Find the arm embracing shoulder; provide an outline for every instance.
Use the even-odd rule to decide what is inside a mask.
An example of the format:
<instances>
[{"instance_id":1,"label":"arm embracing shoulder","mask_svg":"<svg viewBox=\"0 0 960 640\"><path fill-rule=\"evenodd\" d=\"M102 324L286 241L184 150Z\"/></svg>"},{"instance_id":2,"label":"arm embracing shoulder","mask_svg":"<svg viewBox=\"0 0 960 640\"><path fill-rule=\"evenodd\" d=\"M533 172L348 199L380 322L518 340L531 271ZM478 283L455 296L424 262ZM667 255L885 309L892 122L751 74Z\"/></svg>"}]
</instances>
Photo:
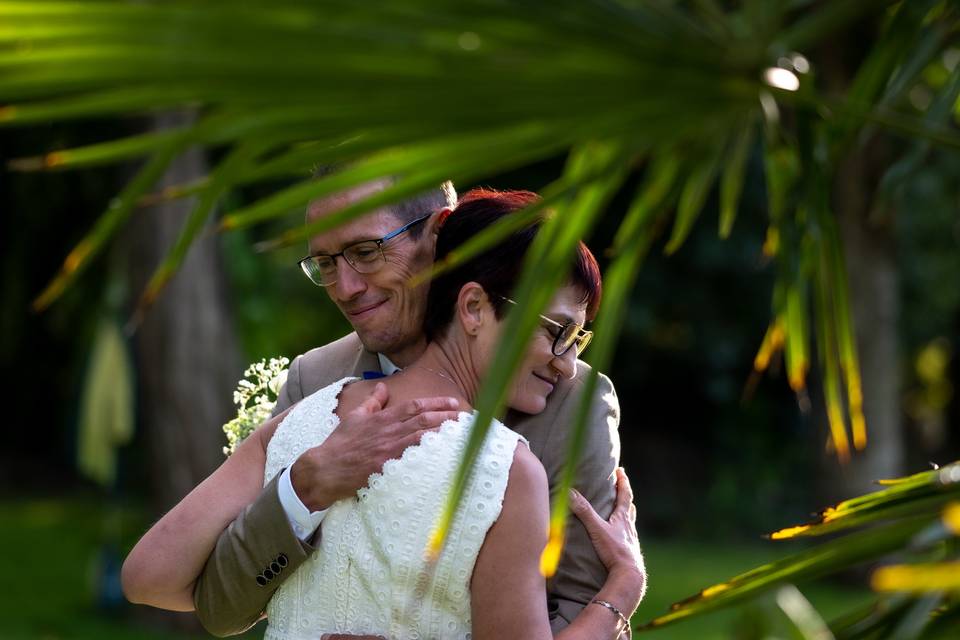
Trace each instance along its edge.
<instances>
[{"instance_id":1,"label":"arm embracing shoulder","mask_svg":"<svg viewBox=\"0 0 960 640\"><path fill-rule=\"evenodd\" d=\"M613 385L607 376L598 373L597 385L594 391L588 419L587 430L576 471L575 486L602 518L607 519L613 510L616 498L616 486L615 471L620 461L620 443L618 430L620 418L619 404ZM572 622L602 587L607 577L607 571L597 555L585 528L577 518L568 518L566 530L566 543L557 572L548 585L552 622L555 632ZM561 464L552 464L557 474L551 480L558 485L562 468ZM571 412L580 401L580 394L570 394ZM565 454L566 442L560 450L561 455Z\"/></svg>"},{"instance_id":2,"label":"arm embracing shoulder","mask_svg":"<svg viewBox=\"0 0 960 640\"><path fill-rule=\"evenodd\" d=\"M488 531L475 565L471 585L473 636L476 640L511 638L552 638L548 620L544 593L545 583L539 569L539 559L546 543L549 513L547 480L542 465L523 443L517 444L501 511L498 519Z\"/></svg>"},{"instance_id":3,"label":"arm embracing shoulder","mask_svg":"<svg viewBox=\"0 0 960 640\"><path fill-rule=\"evenodd\" d=\"M262 489L266 447L282 415L263 424L215 471L195 488L145 533L124 561L121 577L124 593L130 602L181 611L193 611L193 587L219 535L244 507L253 502Z\"/></svg>"}]
</instances>

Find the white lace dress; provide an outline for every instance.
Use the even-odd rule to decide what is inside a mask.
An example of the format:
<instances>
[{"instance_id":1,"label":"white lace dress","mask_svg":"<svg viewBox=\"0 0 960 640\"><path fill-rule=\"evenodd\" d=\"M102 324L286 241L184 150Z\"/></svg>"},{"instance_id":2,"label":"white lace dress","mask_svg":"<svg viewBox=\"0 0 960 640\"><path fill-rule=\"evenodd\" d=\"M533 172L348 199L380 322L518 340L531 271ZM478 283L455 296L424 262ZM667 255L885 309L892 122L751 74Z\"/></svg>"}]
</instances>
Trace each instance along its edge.
<instances>
[{"instance_id":1,"label":"white lace dress","mask_svg":"<svg viewBox=\"0 0 960 640\"><path fill-rule=\"evenodd\" d=\"M394 639L470 638L470 580L475 562L486 533L499 515L515 448L522 437L495 420L491 427L450 530L447 544L432 572L426 573L425 550L469 435L474 415L462 411L456 421L446 421L438 432L425 434L419 445L408 448L399 459L387 461L381 474L374 474L355 498L338 501L330 508L323 522L319 547L275 593L267 607L268 624L266 640L316 640L323 633L375 634ZM305 398L291 411L277 429L268 446L264 483L268 482L307 449L322 443L340 421L335 412L341 387L355 378L346 378Z\"/></svg>"}]
</instances>

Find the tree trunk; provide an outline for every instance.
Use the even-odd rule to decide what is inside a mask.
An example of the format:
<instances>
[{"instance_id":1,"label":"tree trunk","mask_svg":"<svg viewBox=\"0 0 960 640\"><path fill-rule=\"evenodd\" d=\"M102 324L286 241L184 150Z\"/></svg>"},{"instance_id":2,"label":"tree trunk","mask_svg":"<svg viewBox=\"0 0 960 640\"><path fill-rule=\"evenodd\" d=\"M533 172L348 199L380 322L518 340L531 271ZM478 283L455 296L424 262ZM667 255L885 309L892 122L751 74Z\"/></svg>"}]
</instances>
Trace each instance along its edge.
<instances>
[{"instance_id":1,"label":"tree trunk","mask_svg":"<svg viewBox=\"0 0 960 640\"><path fill-rule=\"evenodd\" d=\"M228 302L227 285L216 236L205 236L194 242L179 272L173 277L135 333L135 345L138 362L140 423L145 432L154 502L160 511L169 509L222 462L225 439L220 426L230 418L232 393L242 369ZM154 269L175 241L194 203L193 199L172 201L137 211L130 227L128 263L132 298L137 300ZM207 173L204 154L194 149L174 161L158 187L187 183ZM156 117L154 127L167 128L187 123L191 115L175 114Z\"/></svg>"}]
</instances>

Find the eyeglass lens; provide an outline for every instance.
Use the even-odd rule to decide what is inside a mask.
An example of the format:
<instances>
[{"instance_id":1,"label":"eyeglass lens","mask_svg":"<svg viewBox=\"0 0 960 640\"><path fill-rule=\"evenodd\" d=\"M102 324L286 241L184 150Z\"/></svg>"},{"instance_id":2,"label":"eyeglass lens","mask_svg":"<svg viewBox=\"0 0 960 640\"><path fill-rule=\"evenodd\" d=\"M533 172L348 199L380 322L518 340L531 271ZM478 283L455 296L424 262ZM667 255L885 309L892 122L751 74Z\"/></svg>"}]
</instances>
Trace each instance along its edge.
<instances>
[{"instance_id":1,"label":"eyeglass lens","mask_svg":"<svg viewBox=\"0 0 960 640\"><path fill-rule=\"evenodd\" d=\"M555 355L560 356L567 352L572 346L576 345L578 355L585 349L590 340L590 334L585 332L581 335L581 327L575 323L569 323L564 325L555 339L553 351Z\"/></svg>"},{"instance_id":2,"label":"eyeglass lens","mask_svg":"<svg viewBox=\"0 0 960 640\"><path fill-rule=\"evenodd\" d=\"M385 262L379 243L375 241L365 241L348 247L340 254L358 273L373 273ZM320 284L332 284L336 279L337 275L336 256L318 255L308 260L303 264L310 265L307 274L311 279Z\"/></svg>"}]
</instances>

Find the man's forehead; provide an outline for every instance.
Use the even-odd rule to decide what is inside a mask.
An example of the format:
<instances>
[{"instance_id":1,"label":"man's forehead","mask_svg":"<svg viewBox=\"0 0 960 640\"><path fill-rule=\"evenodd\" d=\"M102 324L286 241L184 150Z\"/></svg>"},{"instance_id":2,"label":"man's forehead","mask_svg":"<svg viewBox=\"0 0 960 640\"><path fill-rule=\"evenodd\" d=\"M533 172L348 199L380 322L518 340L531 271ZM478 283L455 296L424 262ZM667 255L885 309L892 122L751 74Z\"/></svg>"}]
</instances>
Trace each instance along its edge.
<instances>
[{"instance_id":1,"label":"man's forehead","mask_svg":"<svg viewBox=\"0 0 960 640\"><path fill-rule=\"evenodd\" d=\"M337 252L347 245L361 241L381 238L398 226L398 219L393 213L386 209L377 209L339 226L311 236L309 243L311 252L315 253L319 251L330 252ZM307 223L324 217L345 206L348 202L341 202L338 206L333 203L328 203L308 209Z\"/></svg>"}]
</instances>

